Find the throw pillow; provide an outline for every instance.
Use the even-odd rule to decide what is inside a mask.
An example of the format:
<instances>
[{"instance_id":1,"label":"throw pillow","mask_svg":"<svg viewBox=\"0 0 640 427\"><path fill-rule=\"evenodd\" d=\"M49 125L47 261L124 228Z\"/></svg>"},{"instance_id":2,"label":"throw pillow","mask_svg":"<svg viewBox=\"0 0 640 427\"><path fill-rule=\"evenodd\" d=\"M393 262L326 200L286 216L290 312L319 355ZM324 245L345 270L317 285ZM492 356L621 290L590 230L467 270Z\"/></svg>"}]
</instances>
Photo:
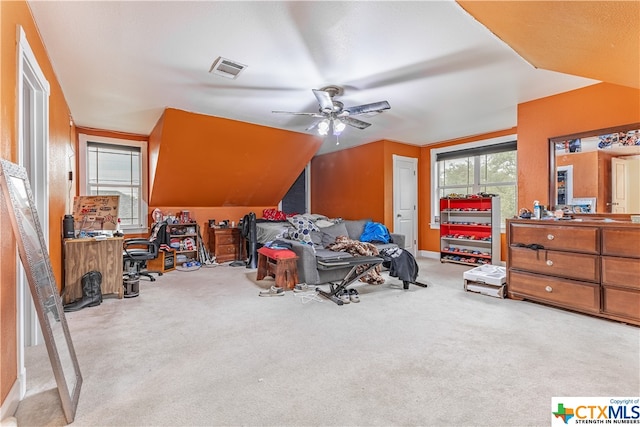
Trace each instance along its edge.
<instances>
[{"instance_id":1,"label":"throw pillow","mask_svg":"<svg viewBox=\"0 0 640 427\"><path fill-rule=\"evenodd\" d=\"M313 245L310 232L315 231L320 231L311 220L300 215L298 215L288 219L292 227L289 232L290 239L295 240L311 245Z\"/></svg>"},{"instance_id":2,"label":"throw pillow","mask_svg":"<svg viewBox=\"0 0 640 427\"><path fill-rule=\"evenodd\" d=\"M316 248L320 248L324 247L322 243L322 231L311 231L310 234L313 245Z\"/></svg>"},{"instance_id":3,"label":"throw pillow","mask_svg":"<svg viewBox=\"0 0 640 427\"><path fill-rule=\"evenodd\" d=\"M327 227L321 229L322 235L322 246L326 247L330 244L334 243L338 236L344 236L349 237L347 229L344 223L339 223L331 226Z\"/></svg>"},{"instance_id":4,"label":"throw pillow","mask_svg":"<svg viewBox=\"0 0 640 427\"><path fill-rule=\"evenodd\" d=\"M345 220L345 225L347 229L349 238L353 240L360 240L360 236L361 236L364 230L365 224L372 220L368 219L363 219L361 220Z\"/></svg>"}]
</instances>

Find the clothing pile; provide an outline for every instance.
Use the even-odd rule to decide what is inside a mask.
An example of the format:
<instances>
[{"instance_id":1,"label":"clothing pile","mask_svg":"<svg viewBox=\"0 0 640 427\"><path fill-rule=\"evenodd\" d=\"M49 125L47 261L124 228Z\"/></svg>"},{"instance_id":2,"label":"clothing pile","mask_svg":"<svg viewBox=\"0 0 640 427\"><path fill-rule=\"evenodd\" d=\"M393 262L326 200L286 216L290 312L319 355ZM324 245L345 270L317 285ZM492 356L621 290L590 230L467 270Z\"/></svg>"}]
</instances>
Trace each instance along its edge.
<instances>
[{"instance_id":1,"label":"clothing pile","mask_svg":"<svg viewBox=\"0 0 640 427\"><path fill-rule=\"evenodd\" d=\"M335 239L335 243L330 244L327 248L333 251L343 251L355 256L379 256L379 251L373 244L350 239L345 236L339 236ZM383 284L385 281L384 277L380 275L380 264L359 279L363 282L371 284ZM364 264L357 267L356 271L358 274L367 268L367 264Z\"/></svg>"}]
</instances>

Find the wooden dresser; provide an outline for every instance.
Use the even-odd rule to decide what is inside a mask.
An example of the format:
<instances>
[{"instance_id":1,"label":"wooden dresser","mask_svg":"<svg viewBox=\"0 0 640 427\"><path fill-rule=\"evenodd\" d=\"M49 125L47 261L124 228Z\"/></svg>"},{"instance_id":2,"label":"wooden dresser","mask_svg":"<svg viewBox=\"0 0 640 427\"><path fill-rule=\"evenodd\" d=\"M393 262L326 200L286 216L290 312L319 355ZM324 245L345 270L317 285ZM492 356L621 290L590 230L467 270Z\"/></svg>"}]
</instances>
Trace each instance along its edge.
<instances>
[{"instance_id":1,"label":"wooden dresser","mask_svg":"<svg viewBox=\"0 0 640 427\"><path fill-rule=\"evenodd\" d=\"M244 248L242 244L242 239L240 231L238 228L215 228L208 227L208 244L209 250L216 258L216 263L222 263L231 261L244 259ZM240 249L243 254L238 254Z\"/></svg>"},{"instance_id":2,"label":"wooden dresser","mask_svg":"<svg viewBox=\"0 0 640 427\"><path fill-rule=\"evenodd\" d=\"M628 323L640 325L640 225L622 221L571 221L517 220L507 220L507 240L508 244L507 263L507 286L509 298L526 299Z\"/></svg>"}]
</instances>

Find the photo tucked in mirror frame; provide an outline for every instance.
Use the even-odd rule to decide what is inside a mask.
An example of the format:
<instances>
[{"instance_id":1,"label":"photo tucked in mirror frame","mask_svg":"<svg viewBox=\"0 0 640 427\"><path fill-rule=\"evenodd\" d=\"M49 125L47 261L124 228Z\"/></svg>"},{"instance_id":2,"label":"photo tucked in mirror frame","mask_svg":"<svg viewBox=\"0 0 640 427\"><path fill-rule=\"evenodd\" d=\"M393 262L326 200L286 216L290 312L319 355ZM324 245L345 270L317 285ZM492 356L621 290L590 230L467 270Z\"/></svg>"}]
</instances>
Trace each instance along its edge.
<instances>
[{"instance_id":1,"label":"photo tucked in mirror frame","mask_svg":"<svg viewBox=\"0 0 640 427\"><path fill-rule=\"evenodd\" d=\"M637 184L640 180L640 122L632 124L549 138L550 156L550 175L549 182L550 206L552 210L561 209L568 212L584 214L640 214L640 191Z\"/></svg>"},{"instance_id":2,"label":"photo tucked in mirror frame","mask_svg":"<svg viewBox=\"0 0 640 427\"><path fill-rule=\"evenodd\" d=\"M19 166L4 159L0 159L0 186L8 207L9 215L17 244L19 256L25 271L53 370L65 417L68 423L73 422L77 407L82 382L82 378L56 282L52 269L48 252L37 213L26 170Z\"/></svg>"}]
</instances>

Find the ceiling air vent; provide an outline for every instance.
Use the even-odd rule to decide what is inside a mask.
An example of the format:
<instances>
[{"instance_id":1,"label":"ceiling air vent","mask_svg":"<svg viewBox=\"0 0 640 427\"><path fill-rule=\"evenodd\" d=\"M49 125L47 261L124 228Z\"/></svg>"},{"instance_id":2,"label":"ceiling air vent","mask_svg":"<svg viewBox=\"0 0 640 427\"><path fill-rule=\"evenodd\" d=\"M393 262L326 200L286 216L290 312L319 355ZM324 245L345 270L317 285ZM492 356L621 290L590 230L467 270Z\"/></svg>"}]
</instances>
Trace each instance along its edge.
<instances>
[{"instance_id":1,"label":"ceiling air vent","mask_svg":"<svg viewBox=\"0 0 640 427\"><path fill-rule=\"evenodd\" d=\"M242 70L244 70L247 66L231 60L222 57L218 57L213 63L209 71L211 73L219 75L226 78L232 79L236 79Z\"/></svg>"}]
</instances>

